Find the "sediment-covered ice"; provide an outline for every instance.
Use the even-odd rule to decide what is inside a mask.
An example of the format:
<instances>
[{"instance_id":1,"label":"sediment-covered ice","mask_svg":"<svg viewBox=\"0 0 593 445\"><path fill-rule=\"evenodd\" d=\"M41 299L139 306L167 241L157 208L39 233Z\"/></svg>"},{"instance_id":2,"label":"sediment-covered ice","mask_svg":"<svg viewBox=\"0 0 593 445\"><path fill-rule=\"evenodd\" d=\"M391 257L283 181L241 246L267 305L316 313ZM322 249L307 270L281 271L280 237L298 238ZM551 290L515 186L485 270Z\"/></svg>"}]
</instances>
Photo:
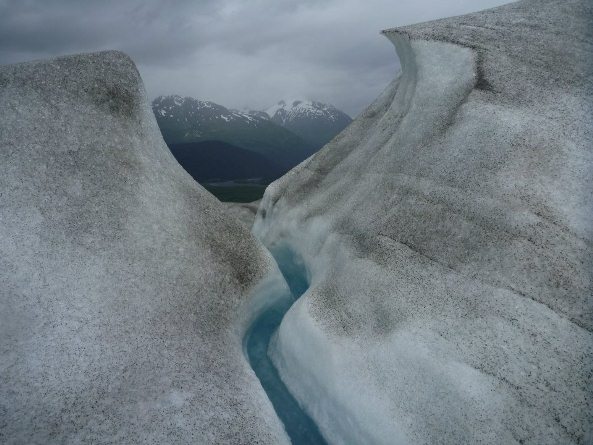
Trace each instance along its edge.
<instances>
[{"instance_id":1,"label":"sediment-covered ice","mask_svg":"<svg viewBox=\"0 0 593 445\"><path fill-rule=\"evenodd\" d=\"M176 162L162 140L136 68L129 58L115 51L0 67L0 442L6 444L89 443L231 443L288 443L286 433L242 352L243 334L256 313L288 289L269 254L244 226L227 215L221 203L199 186ZM249 302L249 294L259 297Z\"/></svg>"},{"instance_id":2,"label":"sediment-covered ice","mask_svg":"<svg viewBox=\"0 0 593 445\"><path fill-rule=\"evenodd\" d=\"M223 204L226 208L227 212L241 222L250 229L253 225L258 208L261 200L258 200L253 202L245 203L226 202Z\"/></svg>"},{"instance_id":3,"label":"sediment-covered ice","mask_svg":"<svg viewBox=\"0 0 593 445\"><path fill-rule=\"evenodd\" d=\"M287 385L331 443L450 443L592 443L593 403L593 131L593 4L582 0L558 1L522 1L484 12L386 31L402 61L402 72L383 94L330 144L267 188L253 230L270 247L285 242L304 259L312 283L308 291L287 313L269 351Z\"/></svg>"}]
</instances>

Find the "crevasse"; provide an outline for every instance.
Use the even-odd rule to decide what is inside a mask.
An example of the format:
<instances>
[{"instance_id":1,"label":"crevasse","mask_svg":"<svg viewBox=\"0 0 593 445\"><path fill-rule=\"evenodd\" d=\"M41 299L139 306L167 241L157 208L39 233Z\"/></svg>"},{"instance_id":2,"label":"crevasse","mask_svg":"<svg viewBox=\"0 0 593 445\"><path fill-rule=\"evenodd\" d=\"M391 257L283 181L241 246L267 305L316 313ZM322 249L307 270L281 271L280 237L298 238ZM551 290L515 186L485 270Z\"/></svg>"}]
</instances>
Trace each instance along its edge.
<instances>
[{"instance_id":1,"label":"crevasse","mask_svg":"<svg viewBox=\"0 0 593 445\"><path fill-rule=\"evenodd\" d=\"M281 379L275 366L268 355L268 351L271 339L277 330L286 312L292 305L307 289L309 285L307 273L302 262L288 246L281 246L271 250L281 272L289 287L290 295L283 293L281 289L276 290L282 295L277 295L273 302L260 312L255 318L245 334L244 345L245 352L250 364L261 383L285 429L293 445L301 444L305 445L326 444L316 424L300 406Z\"/></svg>"}]
</instances>

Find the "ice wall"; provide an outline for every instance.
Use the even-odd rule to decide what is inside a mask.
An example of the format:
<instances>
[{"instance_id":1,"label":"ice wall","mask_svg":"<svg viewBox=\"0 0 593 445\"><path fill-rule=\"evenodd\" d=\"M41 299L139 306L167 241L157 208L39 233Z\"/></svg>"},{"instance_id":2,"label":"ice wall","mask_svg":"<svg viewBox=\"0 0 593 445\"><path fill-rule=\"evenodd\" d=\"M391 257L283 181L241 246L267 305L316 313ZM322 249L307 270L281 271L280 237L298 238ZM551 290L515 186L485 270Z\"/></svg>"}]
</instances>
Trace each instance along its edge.
<instances>
[{"instance_id":1,"label":"ice wall","mask_svg":"<svg viewBox=\"0 0 593 445\"><path fill-rule=\"evenodd\" d=\"M286 285L270 255L243 225L227 215L221 204L201 187L177 164L162 139L136 69L129 57L114 51L0 67L0 443L8 444L89 443L227 443L231 444L288 443L286 433L242 352L244 329L274 297L286 291ZM249 301L249 295L268 296L264 301Z\"/></svg>"},{"instance_id":2,"label":"ice wall","mask_svg":"<svg viewBox=\"0 0 593 445\"><path fill-rule=\"evenodd\" d=\"M269 247L288 242L304 259L311 274L311 288L287 313L270 352L285 382L331 443L534 443L588 443L592 441L593 299L593 73L590 57L593 47L593 7L590 1L522 1L475 14L386 31L402 61L402 73L371 106L331 143L267 188L253 230Z\"/></svg>"}]
</instances>

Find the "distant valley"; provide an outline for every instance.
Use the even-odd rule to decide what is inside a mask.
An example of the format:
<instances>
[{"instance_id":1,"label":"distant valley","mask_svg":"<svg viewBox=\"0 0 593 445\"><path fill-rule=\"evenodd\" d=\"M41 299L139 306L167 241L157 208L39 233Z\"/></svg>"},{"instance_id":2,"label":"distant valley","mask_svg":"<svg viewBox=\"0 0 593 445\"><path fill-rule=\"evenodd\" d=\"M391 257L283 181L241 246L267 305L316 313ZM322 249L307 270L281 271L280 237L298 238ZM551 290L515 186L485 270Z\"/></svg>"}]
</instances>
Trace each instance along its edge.
<instances>
[{"instance_id":1,"label":"distant valley","mask_svg":"<svg viewBox=\"0 0 593 445\"><path fill-rule=\"evenodd\" d=\"M152 104L153 111L165 141L180 164L199 182L205 184L223 181L252 182L255 178L259 184L268 184L317 151L350 123L352 119L347 115L333 106L313 101L296 100L280 102L264 111L241 111L230 109L218 104L193 98L174 95L157 97ZM216 192L219 188L211 189L220 199L229 200L227 188L223 197Z\"/></svg>"}]
</instances>

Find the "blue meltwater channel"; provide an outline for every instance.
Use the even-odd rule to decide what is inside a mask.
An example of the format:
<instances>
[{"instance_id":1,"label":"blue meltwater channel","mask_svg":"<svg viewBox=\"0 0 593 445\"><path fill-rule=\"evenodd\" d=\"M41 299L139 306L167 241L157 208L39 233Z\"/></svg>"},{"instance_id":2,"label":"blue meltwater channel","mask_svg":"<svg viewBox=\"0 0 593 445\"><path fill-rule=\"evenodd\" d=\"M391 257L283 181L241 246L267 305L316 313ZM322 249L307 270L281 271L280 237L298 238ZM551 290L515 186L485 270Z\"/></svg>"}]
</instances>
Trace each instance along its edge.
<instances>
[{"instance_id":1,"label":"blue meltwater channel","mask_svg":"<svg viewBox=\"0 0 593 445\"><path fill-rule=\"evenodd\" d=\"M327 444L315 423L301 407L282 381L277 370L267 354L271 338L278 328L285 314L292 305L309 287L306 270L303 264L291 249L283 247L271 251L281 271L289 286L292 296L292 300L282 299L276 304L267 309L256 319L247 332L245 339L246 350L249 362L260 381L285 429L293 445L304 445Z\"/></svg>"}]
</instances>

